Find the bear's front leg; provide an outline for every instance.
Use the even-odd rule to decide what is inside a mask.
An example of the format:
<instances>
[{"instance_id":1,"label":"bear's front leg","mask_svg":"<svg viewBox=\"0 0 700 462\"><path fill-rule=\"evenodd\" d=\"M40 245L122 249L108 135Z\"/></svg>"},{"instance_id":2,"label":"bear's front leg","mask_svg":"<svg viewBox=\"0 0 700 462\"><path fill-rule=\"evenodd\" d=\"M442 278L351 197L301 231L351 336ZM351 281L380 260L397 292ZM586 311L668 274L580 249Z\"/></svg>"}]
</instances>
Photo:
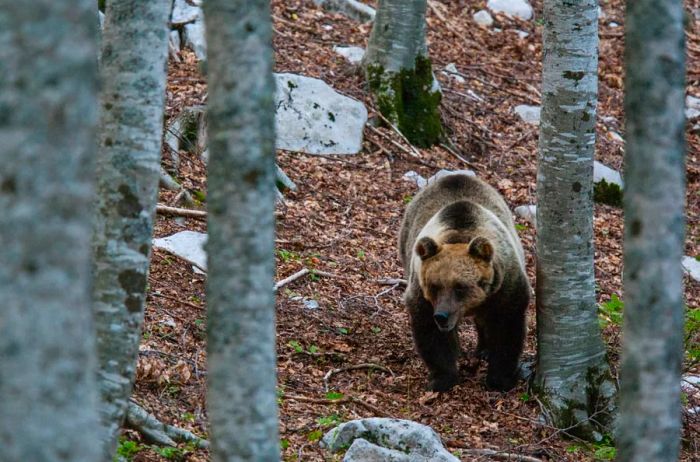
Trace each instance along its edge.
<instances>
[{"instance_id":1,"label":"bear's front leg","mask_svg":"<svg viewBox=\"0 0 700 462\"><path fill-rule=\"evenodd\" d=\"M513 388L517 382L519 369L519 358L523 348L526 329L526 313L527 303L523 306L512 306L488 310L484 324L487 343L486 347L488 354L488 367L486 383L488 388L503 391L507 391Z\"/></svg>"},{"instance_id":2,"label":"bear's front leg","mask_svg":"<svg viewBox=\"0 0 700 462\"><path fill-rule=\"evenodd\" d=\"M429 302L420 295L417 300L409 304L410 310L412 331L417 351L425 363L430 373L430 381L429 388L433 391L444 392L449 390L458 383L458 376L457 361L459 354L459 346L456 328L448 332L441 332L437 327L433 318L433 309Z\"/></svg>"}]
</instances>

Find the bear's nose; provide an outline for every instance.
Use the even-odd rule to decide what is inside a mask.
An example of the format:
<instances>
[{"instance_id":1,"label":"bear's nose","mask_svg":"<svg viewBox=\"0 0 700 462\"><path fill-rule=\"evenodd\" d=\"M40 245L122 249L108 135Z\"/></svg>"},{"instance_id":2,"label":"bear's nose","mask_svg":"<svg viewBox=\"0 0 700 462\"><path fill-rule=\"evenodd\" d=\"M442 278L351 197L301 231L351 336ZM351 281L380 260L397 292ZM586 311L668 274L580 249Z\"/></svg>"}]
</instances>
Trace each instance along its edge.
<instances>
[{"instance_id":1,"label":"bear's nose","mask_svg":"<svg viewBox=\"0 0 700 462\"><path fill-rule=\"evenodd\" d=\"M438 312L434 314L434 319L438 326L442 328L446 328L448 326L449 314L446 312Z\"/></svg>"}]
</instances>

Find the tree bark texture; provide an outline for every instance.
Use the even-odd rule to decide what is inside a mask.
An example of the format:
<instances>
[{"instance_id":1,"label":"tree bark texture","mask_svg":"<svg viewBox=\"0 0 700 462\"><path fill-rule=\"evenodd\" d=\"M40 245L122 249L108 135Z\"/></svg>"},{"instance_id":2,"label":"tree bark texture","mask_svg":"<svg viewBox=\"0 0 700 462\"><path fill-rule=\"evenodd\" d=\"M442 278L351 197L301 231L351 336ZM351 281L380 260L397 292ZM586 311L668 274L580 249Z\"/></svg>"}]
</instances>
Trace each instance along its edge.
<instances>
[{"instance_id":1,"label":"tree bark texture","mask_svg":"<svg viewBox=\"0 0 700 462\"><path fill-rule=\"evenodd\" d=\"M571 428L569 432L588 438L597 438L596 428L605 427L615 409L614 400L616 388L610 376L605 349L599 328L595 295L593 232L593 164L597 94L597 26L598 2L594 0L575 2L544 0L544 30L543 97L537 179L537 317L538 363L535 381L549 422L559 428Z\"/></svg>"},{"instance_id":2,"label":"tree bark texture","mask_svg":"<svg viewBox=\"0 0 700 462\"><path fill-rule=\"evenodd\" d=\"M274 82L272 75L272 32L269 0L208 0L204 3L208 51L209 102L208 109L210 156L208 168L208 272L207 285L208 319L208 407L211 429L212 456L214 461L276 461L280 458L276 398L276 370L274 300L274 214L275 192Z\"/></svg>"},{"instance_id":3,"label":"tree bark texture","mask_svg":"<svg viewBox=\"0 0 700 462\"><path fill-rule=\"evenodd\" d=\"M99 458L95 344L90 298L90 254L97 103L96 21L94 0L39 0L28 2L0 0L0 156L0 241L0 291L2 298L0 318L0 458L4 462L93 462Z\"/></svg>"},{"instance_id":4,"label":"tree bark texture","mask_svg":"<svg viewBox=\"0 0 700 462\"><path fill-rule=\"evenodd\" d=\"M111 461L116 447L119 429L124 419L133 383L144 314L145 296L160 168L168 38L171 0L108 0L100 70L102 80L100 138L98 154L97 205L94 240L94 305L99 363L100 413L105 432L101 441L105 461Z\"/></svg>"},{"instance_id":5,"label":"tree bark texture","mask_svg":"<svg viewBox=\"0 0 700 462\"><path fill-rule=\"evenodd\" d=\"M438 142L442 132L438 107L441 97L439 86L434 78L425 40L427 0L380 0L363 64L367 81L381 113L406 136L409 141L417 146L428 147Z\"/></svg>"},{"instance_id":6,"label":"tree bark texture","mask_svg":"<svg viewBox=\"0 0 700 462\"><path fill-rule=\"evenodd\" d=\"M636 0L627 3L626 24L626 88L625 97L626 133L624 210L625 216L624 277L625 311L621 379L621 411L618 442L619 461L678 461L681 421L680 382L683 351L683 295L681 261L684 248L685 151L684 132L685 53L684 49L683 6L681 1Z\"/></svg>"}]
</instances>

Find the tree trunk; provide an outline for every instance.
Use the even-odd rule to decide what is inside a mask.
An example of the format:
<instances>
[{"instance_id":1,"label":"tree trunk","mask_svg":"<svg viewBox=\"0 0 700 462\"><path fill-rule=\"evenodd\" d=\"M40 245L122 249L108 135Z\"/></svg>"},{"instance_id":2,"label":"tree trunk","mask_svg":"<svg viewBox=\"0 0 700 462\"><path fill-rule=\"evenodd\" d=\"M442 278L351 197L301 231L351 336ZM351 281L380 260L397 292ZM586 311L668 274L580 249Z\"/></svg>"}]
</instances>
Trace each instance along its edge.
<instances>
[{"instance_id":1,"label":"tree trunk","mask_svg":"<svg viewBox=\"0 0 700 462\"><path fill-rule=\"evenodd\" d=\"M207 290L208 320L208 409L211 426L212 457L214 461L279 460L279 448L276 397L276 369L273 280L274 274L274 216L275 190L274 110L271 43L272 35L269 0L209 0L204 3L208 52L209 101L208 110L210 157L208 168L208 267Z\"/></svg>"},{"instance_id":2,"label":"tree trunk","mask_svg":"<svg viewBox=\"0 0 700 462\"><path fill-rule=\"evenodd\" d=\"M105 431L102 438L103 460L111 462L132 389L144 314L145 296L160 167L169 19L171 0L108 0L100 67L102 80L100 141L98 155L98 193L94 240L94 285L93 292L99 364L98 380L101 394L100 412Z\"/></svg>"},{"instance_id":3,"label":"tree trunk","mask_svg":"<svg viewBox=\"0 0 700 462\"><path fill-rule=\"evenodd\" d=\"M437 143L442 134L442 130L438 108L441 96L438 84L433 75L425 39L427 0L380 0L363 64L367 81L381 113L413 144L420 147L427 147Z\"/></svg>"},{"instance_id":4,"label":"tree trunk","mask_svg":"<svg viewBox=\"0 0 700 462\"><path fill-rule=\"evenodd\" d=\"M685 58L682 1L635 0L627 3L626 30L626 134L624 211L625 215L624 281L625 303L624 336L621 370L621 410L618 445L620 461L678 461L681 423L680 379L683 350L683 295L681 262L684 246L684 174L684 127Z\"/></svg>"},{"instance_id":5,"label":"tree trunk","mask_svg":"<svg viewBox=\"0 0 700 462\"><path fill-rule=\"evenodd\" d=\"M593 163L597 93L597 0L587 0L574 3L557 0L544 0L544 32L543 99L537 179L537 316L538 362L535 383L544 406L545 416L552 425L585 438L599 438L597 431L606 427L612 417L616 387L611 377L598 322L594 283L593 212Z\"/></svg>"},{"instance_id":6,"label":"tree trunk","mask_svg":"<svg viewBox=\"0 0 700 462\"><path fill-rule=\"evenodd\" d=\"M36 0L31 2L4 1L0 3L0 74L0 207L3 212L0 216L0 292L3 298L0 313L0 458L5 462L93 462L99 458L95 344L90 301L90 253L97 104L96 36L95 1Z\"/></svg>"}]
</instances>

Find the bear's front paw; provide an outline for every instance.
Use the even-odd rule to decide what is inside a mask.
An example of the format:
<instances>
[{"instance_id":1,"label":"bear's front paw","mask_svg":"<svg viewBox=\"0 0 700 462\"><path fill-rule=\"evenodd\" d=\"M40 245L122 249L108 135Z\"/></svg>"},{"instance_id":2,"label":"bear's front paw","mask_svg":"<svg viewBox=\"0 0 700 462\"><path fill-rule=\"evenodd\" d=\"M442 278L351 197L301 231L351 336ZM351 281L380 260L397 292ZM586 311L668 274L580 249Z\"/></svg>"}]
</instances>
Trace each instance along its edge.
<instances>
[{"instance_id":1,"label":"bear's front paw","mask_svg":"<svg viewBox=\"0 0 700 462\"><path fill-rule=\"evenodd\" d=\"M452 387L458 383L458 375L454 374L443 374L439 375L435 375L431 378L430 383L429 390L437 392L445 392L449 391Z\"/></svg>"},{"instance_id":2,"label":"bear's front paw","mask_svg":"<svg viewBox=\"0 0 700 462\"><path fill-rule=\"evenodd\" d=\"M491 390L496 390L505 392L511 390L516 385L518 376L517 373L512 373L510 374L487 374L486 383L487 388Z\"/></svg>"}]
</instances>

